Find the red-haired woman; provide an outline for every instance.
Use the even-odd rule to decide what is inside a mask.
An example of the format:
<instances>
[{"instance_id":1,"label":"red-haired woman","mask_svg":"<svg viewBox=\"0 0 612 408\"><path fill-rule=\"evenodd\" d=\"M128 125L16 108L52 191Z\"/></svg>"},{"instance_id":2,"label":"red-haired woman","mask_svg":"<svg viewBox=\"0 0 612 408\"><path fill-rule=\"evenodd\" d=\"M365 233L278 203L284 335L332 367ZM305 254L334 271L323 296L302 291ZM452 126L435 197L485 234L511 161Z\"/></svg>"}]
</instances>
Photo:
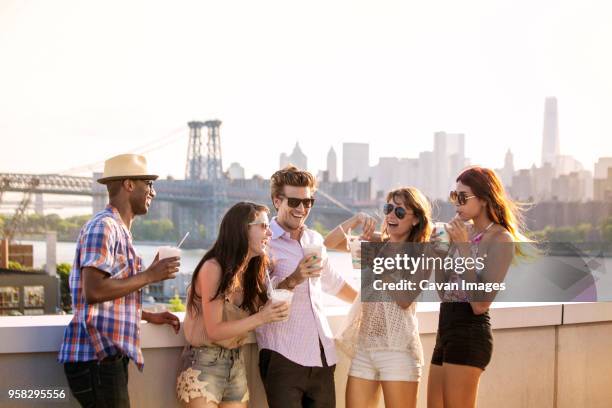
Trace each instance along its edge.
<instances>
[{"instance_id":1,"label":"red-haired woman","mask_svg":"<svg viewBox=\"0 0 612 408\"><path fill-rule=\"evenodd\" d=\"M450 290L442 291L438 330L429 373L428 386L428 408L452 407L475 408L480 377L492 357L493 341L488 310L497 291L493 290L484 296L479 292L463 290L465 283L476 284L502 282L514 257L524 255L519 243L527 240L521 232L522 225L520 209L507 195L499 178L493 170L475 166L465 170L456 178L456 190L451 192L450 199L456 206L456 216L446 227L451 242L450 257L480 259L485 268L456 268L450 271L436 270L436 280L454 284L449 286Z\"/></svg>"}]
</instances>

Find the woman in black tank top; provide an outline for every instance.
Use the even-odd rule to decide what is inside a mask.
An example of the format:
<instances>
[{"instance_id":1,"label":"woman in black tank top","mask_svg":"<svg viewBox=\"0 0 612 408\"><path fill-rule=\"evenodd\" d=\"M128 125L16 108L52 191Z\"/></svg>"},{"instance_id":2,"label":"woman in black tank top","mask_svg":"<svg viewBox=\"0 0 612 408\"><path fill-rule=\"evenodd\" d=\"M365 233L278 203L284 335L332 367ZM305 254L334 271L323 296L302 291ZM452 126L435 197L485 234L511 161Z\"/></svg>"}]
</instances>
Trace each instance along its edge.
<instances>
[{"instance_id":1,"label":"woman in black tank top","mask_svg":"<svg viewBox=\"0 0 612 408\"><path fill-rule=\"evenodd\" d=\"M514 258L524 254L517 242L528 241L521 232L522 224L520 209L507 195L499 178L492 169L473 167L465 170L457 178L456 190L451 192L450 199L456 206L456 216L446 227L451 243L448 256L474 259L477 266L459 268L457 263L453 271L436 271L436 281L455 282L457 289L441 293L442 297L437 336L430 367L428 383L428 408L441 408L451 404L455 407L475 407L480 376L492 358L493 340L488 310ZM486 292L482 287L496 283L492 291ZM466 226L467 221L474 221L471 227Z\"/></svg>"}]
</instances>

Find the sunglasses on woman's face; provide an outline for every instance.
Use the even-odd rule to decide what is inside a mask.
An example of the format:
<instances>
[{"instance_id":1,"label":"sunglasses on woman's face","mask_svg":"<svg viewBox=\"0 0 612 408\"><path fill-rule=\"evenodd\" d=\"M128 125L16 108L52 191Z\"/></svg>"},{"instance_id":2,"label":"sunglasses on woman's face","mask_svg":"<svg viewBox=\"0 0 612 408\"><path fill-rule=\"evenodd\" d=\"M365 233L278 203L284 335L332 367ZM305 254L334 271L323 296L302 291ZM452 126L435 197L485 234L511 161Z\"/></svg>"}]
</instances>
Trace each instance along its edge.
<instances>
[{"instance_id":1,"label":"sunglasses on woman's face","mask_svg":"<svg viewBox=\"0 0 612 408\"><path fill-rule=\"evenodd\" d=\"M290 208L296 208L301 204L303 204L304 208L310 208L314 205L315 199L313 198L306 198L302 199L298 198L283 196L279 196L287 199L287 203Z\"/></svg>"},{"instance_id":2,"label":"sunglasses on woman's face","mask_svg":"<svg viewBox=\"0 0 612 408\"><path fill-rule=\"evenodd\" d=\"M450 201L454 204L465 205L469 199L476 197L475 195L468 195L468 193L464 191L459 192L455 191L451 191L449 197Z\"/></svg>"},{"instance_id":3,"label":"sunglasses on woman's face","mask_svg":"<svg viewBox=\"0 0 612 408\"><path fill-rule=\"evenodd\" d=\"M265 222L252 222L247 224L250 226L256 226L254 225L260 226L261 229L266 230L270 227L270 224Z\"/></svg>"},{"instance_id":4,"label":"sunglasses on woman's face","mask_svg":"<svg viewBox=\"0 0 612 408\"><path fill-rule=\"evenodd\" d=\"M269 219L267 215L268 214L262 213L257 216L253 221L248 223L249 226L259 225L263 230L267 230L269 227Z\"/></svg>"},{"instance_id":5,"label":"sunglasses on woman's face","mask_svg":"<svg viewBox=\"0 0 612 408\"><path fill-rule=\"evenodd\" d=\"M383 213L386 215L390 214L393 210L398 219L402 219L408 214L407 210L402 207L397 206L391 203L387 203L383 205Z\"/></svg>"}]
</instances>

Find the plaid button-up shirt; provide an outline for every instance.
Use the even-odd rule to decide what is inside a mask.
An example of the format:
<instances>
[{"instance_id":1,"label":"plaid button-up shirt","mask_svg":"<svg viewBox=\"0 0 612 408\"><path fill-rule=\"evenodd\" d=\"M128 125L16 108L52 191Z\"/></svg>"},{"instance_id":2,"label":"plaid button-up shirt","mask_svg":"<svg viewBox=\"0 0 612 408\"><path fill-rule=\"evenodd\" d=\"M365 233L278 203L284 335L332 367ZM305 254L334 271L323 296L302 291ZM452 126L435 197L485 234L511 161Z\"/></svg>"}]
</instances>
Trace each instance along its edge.
<instances>
[{"instance_id":1,"label":"plaid button-up shirt","mask_svg":"<svg viewBox=\"0 0 612 408\"><path fill-rule=\"evenodd\" d=\"M139 273L142 267L142 261L134 249L130 232L124 224L117 209L109 205L102 211L97 214L81 229L77 243L75 259L70 276L70 284L74 317L66 328L58 359L61 363L68 362L99 360L120 353L125 354L137 364L139 370L143 370L144 362L140 346L140 325L142 309L141 292L136 291L120 298L95 304L87 304L83 287L82 270L86 267L92 267L109 274L111 279L124 279Z\"/></svg>"}]
</instances>

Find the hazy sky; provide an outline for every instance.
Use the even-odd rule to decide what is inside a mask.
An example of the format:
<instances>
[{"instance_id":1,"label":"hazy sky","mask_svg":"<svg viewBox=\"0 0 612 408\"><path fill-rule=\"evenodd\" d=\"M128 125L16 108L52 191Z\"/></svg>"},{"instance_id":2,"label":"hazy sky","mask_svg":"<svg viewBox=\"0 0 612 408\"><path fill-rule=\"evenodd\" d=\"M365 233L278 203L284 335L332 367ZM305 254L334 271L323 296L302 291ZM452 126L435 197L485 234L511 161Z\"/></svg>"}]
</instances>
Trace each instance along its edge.
<instances>
[{"instance_id":1,"label":"hazy sky","mask_svg":"<svg viewBox=\"0 0 612 408\"><path fill-rule=\"evenodd\" d=\"M189 120L220 118L224 166L238 160L250 174L270 175L276 168L280 152L290 152L297 140L309 158L310 170L322 169L329 146L335 147L341 161L341 142L370 142L372 166L380 156L416 157L420 151L432 149L435 130L466 133L466 154L476 163L499 168L508 147L515 153L515 165L522 168L540 160L544 97L554 94L559 100L561 153L574 155L590 170L597 157L612 156L612 3L608 1L537 1L533 0L431 1L251 1L144 2L22 1L0 0L0 172L58 172L146 146L167 137L173 142L147 154L153 169L163 175L184 176Z\"/></svg>"}]
</instances>

